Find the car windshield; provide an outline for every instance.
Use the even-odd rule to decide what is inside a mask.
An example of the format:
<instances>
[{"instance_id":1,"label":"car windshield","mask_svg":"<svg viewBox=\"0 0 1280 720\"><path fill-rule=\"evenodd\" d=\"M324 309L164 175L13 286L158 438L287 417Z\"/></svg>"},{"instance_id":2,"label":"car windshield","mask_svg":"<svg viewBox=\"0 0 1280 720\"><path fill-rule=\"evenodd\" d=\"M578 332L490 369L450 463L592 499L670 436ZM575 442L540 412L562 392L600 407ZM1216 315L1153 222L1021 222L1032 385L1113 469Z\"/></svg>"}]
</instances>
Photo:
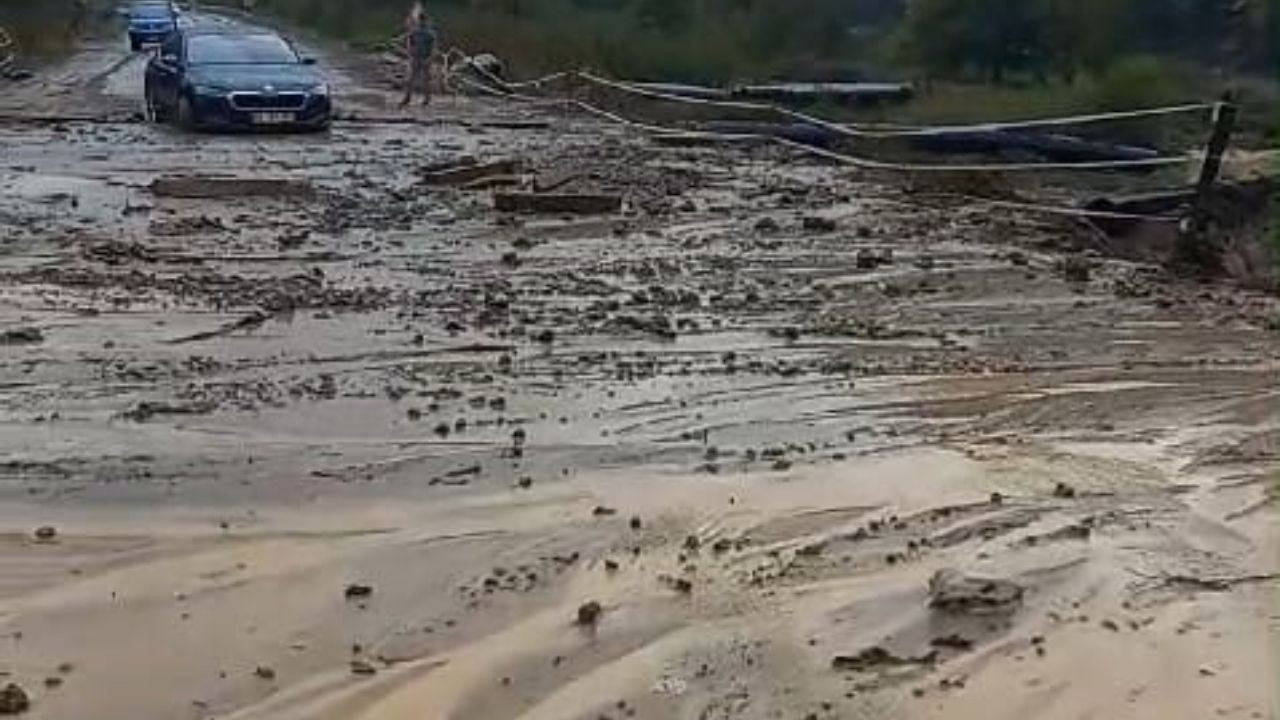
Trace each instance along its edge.
<instances>
[{"instance_id":1,"label":"car windshield","mask_svg":"<svg viewBox=\"0 0 1280 720\"><path fill-rule=\"evenodd\" d=\"M154 4L156 5L141 5L133 6L130 11L130 15L134 18L149 19L168 19L172 17L172 13L169 5Z\"/></svg>"},{"instance_id":2,"label":"car windshield","mask_svg":"<svg viewBox=\"0 0 1280 720\"><path fill-rule=\"evenodd\" d=\"M198 35L191 38L188 43L188 62L195 65L208 64L289 64L298 62L298 57L289 44L279 37L272 35Z\"/></svg>"}]
</instances>

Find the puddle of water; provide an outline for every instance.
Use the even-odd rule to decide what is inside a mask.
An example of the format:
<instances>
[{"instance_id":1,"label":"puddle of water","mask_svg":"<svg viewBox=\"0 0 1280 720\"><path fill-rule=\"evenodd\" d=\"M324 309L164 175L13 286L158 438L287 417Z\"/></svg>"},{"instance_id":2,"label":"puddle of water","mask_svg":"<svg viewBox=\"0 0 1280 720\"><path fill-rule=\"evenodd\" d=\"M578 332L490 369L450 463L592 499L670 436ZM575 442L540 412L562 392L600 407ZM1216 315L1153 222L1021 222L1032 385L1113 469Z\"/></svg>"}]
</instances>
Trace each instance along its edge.
<instances>
[{"instance_id":1,"label":"puddle of water","mask_svg":"<svg viewBox=\"0 0 1280 720\"><path fill-rule=\"evenodd\" d=\"M0 174L0 208L19 210L29 214L46 214L50 216L67 217L99 218L105 216L118 215L130 200L130 190L123 186L111 184L103 180L58 175Z\"/></svg>"}]
</instances>

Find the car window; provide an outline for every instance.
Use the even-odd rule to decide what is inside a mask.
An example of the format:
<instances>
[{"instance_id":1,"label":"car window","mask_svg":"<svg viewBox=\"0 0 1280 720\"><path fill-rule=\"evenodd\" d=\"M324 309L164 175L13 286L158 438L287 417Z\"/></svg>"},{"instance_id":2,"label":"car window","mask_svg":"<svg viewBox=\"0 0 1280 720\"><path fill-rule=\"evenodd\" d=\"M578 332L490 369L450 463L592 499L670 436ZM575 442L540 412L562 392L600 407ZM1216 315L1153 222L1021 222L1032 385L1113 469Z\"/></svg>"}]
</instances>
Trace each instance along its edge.
<instances>
[{"instance_id":1,"label":"car window","mask_svg":"<svg viewBox=\"0 0 1280 720\"><path fill-rule=\"evenodd\" d=\"M278 36L270 35L199 35L188 39L188 62L195 65L209 64L297 63L299 58L290 45Z\"/></svg>"}]
</instances>

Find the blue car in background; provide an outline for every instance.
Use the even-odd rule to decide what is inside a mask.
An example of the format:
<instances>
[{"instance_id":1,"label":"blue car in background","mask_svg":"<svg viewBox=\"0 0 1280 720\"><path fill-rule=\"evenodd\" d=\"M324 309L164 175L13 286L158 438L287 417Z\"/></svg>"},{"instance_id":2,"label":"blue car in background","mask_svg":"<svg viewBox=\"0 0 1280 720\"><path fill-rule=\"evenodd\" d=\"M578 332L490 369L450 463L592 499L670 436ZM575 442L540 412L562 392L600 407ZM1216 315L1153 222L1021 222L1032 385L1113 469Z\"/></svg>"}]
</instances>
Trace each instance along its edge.
<instances>
[{"instance_id":1,"label":"blue car in background","mask_svg":"<svg viewBox=\"0 0 1280 720\"><path fill-rule=\"evenodd\" d=\"M123 12L127 20L129 44L132 51L136 52L149 45L157 45L161 43L178 28L178 12L172 3L167 1L135 2L127 6Z\"/></svg>"},{"instance_id":2,"label":"blue car in background","mask_svg":"<svg viewBox=\"0 0 1280 720\"><path fill-rule=\"evenodd\" d=\"M180 29L170 34L146 67L144 94L149 116L157 122L172 121L185 128L328 130L333 112L329 86L311 59L301 57L292 45L277 34L262 30L197 27Z\"/></svg>"}]
</instances>

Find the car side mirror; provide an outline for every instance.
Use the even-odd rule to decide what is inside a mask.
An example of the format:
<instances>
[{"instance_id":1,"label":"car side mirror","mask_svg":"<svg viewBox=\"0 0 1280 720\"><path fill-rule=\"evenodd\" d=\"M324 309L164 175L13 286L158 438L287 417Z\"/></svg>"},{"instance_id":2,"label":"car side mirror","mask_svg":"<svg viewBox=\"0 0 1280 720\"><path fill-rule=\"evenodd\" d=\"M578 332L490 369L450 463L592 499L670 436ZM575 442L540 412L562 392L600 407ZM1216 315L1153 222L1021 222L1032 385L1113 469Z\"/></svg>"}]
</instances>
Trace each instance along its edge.
<instances>
[{"instance_id":1,"label":"car side mirror","mask_svg":"<svg viewBox=\"0 0 1280 720\"><path fill-rule=\"evenodd\" d=\"M313 57L302 57L300 60L301 65L305 65L312 66L317 64L317 60Z\"/></svg>"}]
</instances>

